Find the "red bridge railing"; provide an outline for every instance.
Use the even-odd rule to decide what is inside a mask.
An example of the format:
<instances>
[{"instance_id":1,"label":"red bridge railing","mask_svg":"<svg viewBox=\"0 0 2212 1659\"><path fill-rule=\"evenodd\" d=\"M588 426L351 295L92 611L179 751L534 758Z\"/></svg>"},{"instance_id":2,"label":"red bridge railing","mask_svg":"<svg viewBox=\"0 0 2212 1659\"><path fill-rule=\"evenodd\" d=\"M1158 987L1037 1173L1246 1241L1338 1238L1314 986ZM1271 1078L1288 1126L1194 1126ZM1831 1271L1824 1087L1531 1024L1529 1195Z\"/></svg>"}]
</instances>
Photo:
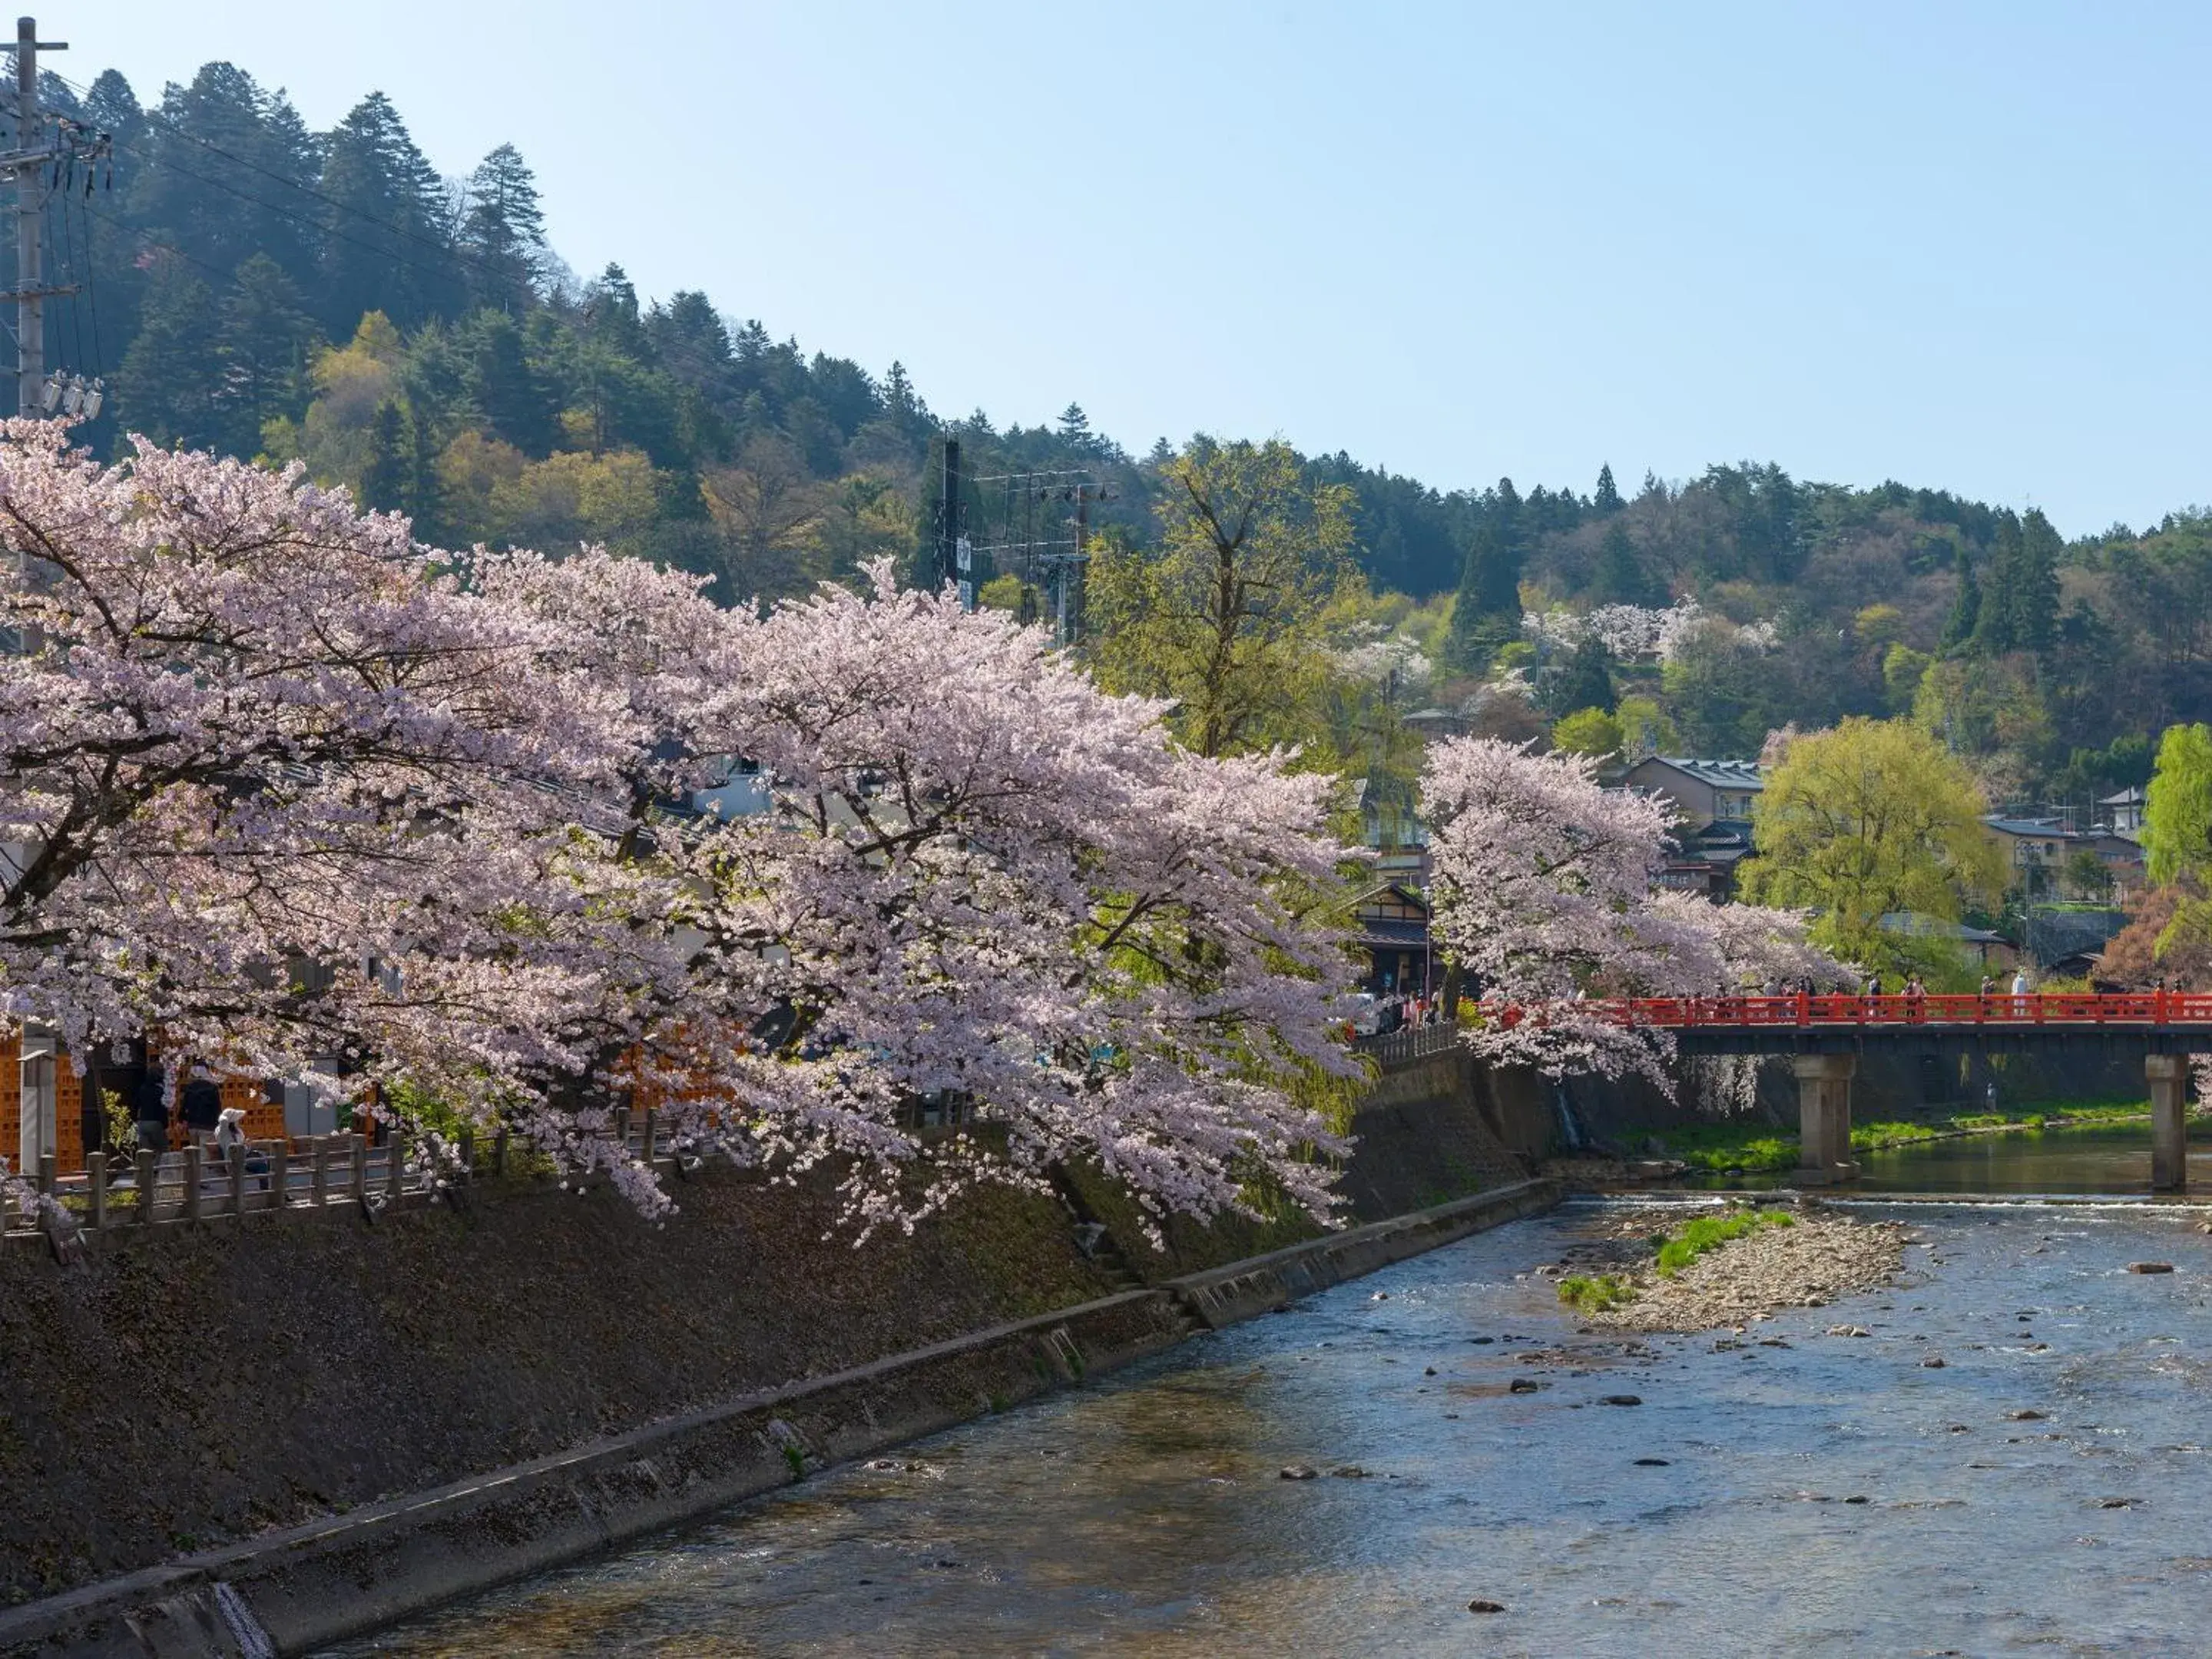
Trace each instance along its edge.
<instances>
[{"instance_id":1,"label":"red bridge railing","mask_svg":"<svg viewBox=\"0 0 2212 1659\"><path fill-rule=\"evenodd\" d=\"M2161 992L2095 994L1827 994L1606 1000L1582 1005L1584 1010L1622 1026L1677 1029L1747 1029L1766 1027L1854 1027L1899 1025L1984 1026L2110 1026L2212 1025L2212 994ZM1484 1017L1518 1024L1521 1009L1491 1006L1484 1007Z\"/></svg>"}]
</instances>

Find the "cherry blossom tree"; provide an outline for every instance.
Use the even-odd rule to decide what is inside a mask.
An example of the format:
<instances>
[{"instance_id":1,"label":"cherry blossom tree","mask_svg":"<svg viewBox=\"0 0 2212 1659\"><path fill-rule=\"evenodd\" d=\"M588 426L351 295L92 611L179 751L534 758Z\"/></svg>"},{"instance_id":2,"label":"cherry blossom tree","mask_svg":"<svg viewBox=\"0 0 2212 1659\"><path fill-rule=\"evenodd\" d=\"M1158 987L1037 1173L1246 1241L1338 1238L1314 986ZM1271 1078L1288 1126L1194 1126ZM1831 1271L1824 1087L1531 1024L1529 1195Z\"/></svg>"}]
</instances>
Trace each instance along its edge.
<instances>
[{"instance_id":1,"label":"cherry blossom tree","mask_svg":"<svg viewBox=\"0 0 2212 1659\"><path fill-rule=\"evenodd\" d=\"M1350 1070L1328 1038L1349 972L1339 939L1313 920L1342 852L1323 831L1324 783L1276 756L1201 761L1171 740L1159 704L1102 695L1031 631L891 587L889 570L768 615L716 610L690 579L592 551L557 563L526 554L456 560L414 545L406 526L284 474L142 445L121 465L100 466L39 422L0 427L0 594L22 648L0 661L0 987L9 1017L55 1027L75 1055L137 1036L264 1073L310 1071L382 1115L518 1129L571 1171L607 1170L649 1212L669 1201L611 1125L620 1105L656 1104L686 1158L718 1153L787 1175L839 1158L861 1224L912 1218L975 1178L1035 1181L1053 1159L1089 1152L1160 1211L1244 1205L1255 1181L1326 1213L1328 1133L1296 1085ZM763 811L727 817L696 810L736 757L758 767ZM916 1133L915 1103L936 1099L975 1127L943 1143Z\"/></svg>"},{"instance_id":2,"label":"cherry blossom tree","mask_svg":"<svg viewBox=\"0 0 2212 1659\"><path fill-rule=\"evenodd\" d=\"M1317 1213L1328 1212L1327 1178L1307 1152L1339 1148L1321 1119L1293 1101L1297 1079L1350 1073L1330 1036L1349 977L1341 939L1316 921L1344 852L1322 830L1328 779L1289 771L1285 756L1202 759L1172 742L1159 703L1103 694L1032 629L894 586L888 563L870 568L866 594L835 587L758 618L731 614L720 690L692 699L687 748L744 757L760 769L765 811L679 827L661 836L660 885L638 910L686 951L684 991L637 1022L635 1079L655 1088L678 1143L790 1171L844 1158L848 1196L864 1223L911 1219L977 1177L1036 1182L1053 1160L1086 1152L1155 1208L1208 1213L1246 1203L1245 1183L1259 1176ZM980 1128L925 1147L910 1121L925 1101Z\"/></svg>"},{"instance_id":3,"label":"cherry blossom tree","mask_svg":"<svg viewBox=\"0 0 2212 1659\"><path fill-rule=\"evenodd\" d=\"M1465 737L1435 746L1422 780L1422 815L1431 826L1432 925L1449 957L1476 983L1488 1011L1466 1034L1476 1051L1503 1063L1530 1065L1551 1075L1636 1069L1663 1085L1672 1042L1663 1032L1626 1030L1588 1002L1605 996L1684 991L1712 986L1721 969L1711 932L1671 909L1655 909L1650 900L1668 826L1664 805L1650 798L1600 787L1594 758L1573 754L1533 755L1526 745Z\"/></svg>"},{"instance_id":4,"label":"cherry blossom tree","mask_svg":"<svg viewBox=\"0 0 2212 1659\"><path fill-rule=\"evenodd\" d=\"M1465 737L1432 749L1422 787L1423 815L1431 826L1433 928L1448 955L1480 990L1482 1011L1465 1033L1475 1051L1501 1063L1528 1065L1548 1074L1639 1073L1671 1094L1672 1036L1662 1029L1626 1027L1602 1001L1616 997L1702 995L1755 988L1771 980L1810 978L1823 987L1850 983L1851 971L1807 943L1802 915L1759 907L1717 904L1655 888L1668 826L1664 805L1651 798L1600 787L1594 758L1567 753L1534 755L1526 745Z\"/></svg>"}]
</instances>

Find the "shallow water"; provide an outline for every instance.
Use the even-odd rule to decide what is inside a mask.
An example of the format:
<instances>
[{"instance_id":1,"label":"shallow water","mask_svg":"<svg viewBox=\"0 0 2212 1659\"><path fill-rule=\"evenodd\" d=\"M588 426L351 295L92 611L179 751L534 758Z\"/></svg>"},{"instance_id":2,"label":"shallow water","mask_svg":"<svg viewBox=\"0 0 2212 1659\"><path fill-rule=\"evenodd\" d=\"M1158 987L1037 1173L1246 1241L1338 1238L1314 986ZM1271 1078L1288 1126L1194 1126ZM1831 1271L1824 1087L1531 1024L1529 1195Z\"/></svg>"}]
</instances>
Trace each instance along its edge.
<instances>
[{"instance_id":1,"label":"shallow water","mask_svg":"<svg viewBox=\"0 0 2212 1659\"><path fill-rule=\"evenodd\" d=\"M1860 1194L1920 1193L2149 1196L2152 1134L2148 1121L2084 1127L2005 1131L1917 1142L1859 1153L1863 1176L1846 1191ZM2191 1124L2191 1190L2212 1193L2212 1149L2202 1124ZM1794 1172L1775 1172L1752 1176L1715 1176L1697 1184L1711 1189L1771 1189L1796 1186Z\"/></svg>"},{"instance_id":2,"label":"shallow water","mask_svg":"<svg viewBox=\"0 0 2212 1659\"><path fill-rule=\"evenodd\" d=\"M1614 1655L2197 1652L2212 1644L2212 1243L2178 1207L2020 1204L1895 1206L1919 1240L1899 1286L1758 1324L1739 1348L1704 1337L1581 1335L1528 1268L1551 1258L1594 1212L1578 1206L1468 1240L1033 1407L931 1438L875 1467L837 1470L684 1533L507 1589L343 1650L349 1654L1516 1653ZM2125 1272L2144 1257L2173 1262L2171 1276ZM1279 1478L1291 1462L1323 1471L1310 1482ZM1504 1603L1504 1614L1470 1613L1474 1596ZM1504 1391L1516 1376L1544 1384L1534 1395ZM1865 1326L1869 1337L1826 1335L1838 1322Z\"/></svg>"}]
</instances>

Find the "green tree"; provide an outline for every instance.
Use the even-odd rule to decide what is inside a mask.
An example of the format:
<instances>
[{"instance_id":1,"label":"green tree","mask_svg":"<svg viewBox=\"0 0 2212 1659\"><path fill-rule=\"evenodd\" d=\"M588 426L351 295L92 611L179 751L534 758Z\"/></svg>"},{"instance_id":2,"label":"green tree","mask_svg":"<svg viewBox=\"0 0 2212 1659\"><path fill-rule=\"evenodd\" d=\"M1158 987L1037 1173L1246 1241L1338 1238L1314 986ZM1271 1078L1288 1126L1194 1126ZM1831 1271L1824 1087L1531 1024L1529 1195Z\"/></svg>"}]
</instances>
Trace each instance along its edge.
<instances>
[{"instance_id":1,"label":"green tree","mask_svg":"<svg viewBox=\"0 0 2212 1659\"><path fill-rule=\"evenodd\" d=\"M211 395L220 443L231 453L251 457L261 447L264 426L272 418L296 412L306 399L307 364L319 335L296 285L269 255L258 252L241 264L217 314L215 355L219 374Z\"/></svg>"},{"instance_id":2,"label":"green tree","mask_svg":"<svg viewBox=\"0 0 2212 1659\"><path fill-rule=\"evenodd\" d=\"M1850 718L1831 730L1796 739L1771 774L1753 810L1755 858L1743 867L1744 892L1755 902L1808 908L1817 912L1812 931L1818 941L1852 961L1891 966L1902 960L1900 942L1881 928L1886 914L1909 913L1955 921L1968 903L1994 897L2005 878L2002 856L1980 822L1986 804L1970 772L1929 735L1906 722Z\"/></svg>"},{"instance_id":3,"label":"green tree","mask_svg":"<svg viewBox=\"0 0 2212 1659\"><path fill-rule=\"evenodd\" d=\"M515 147L503 143L488 155L470 177L459 242L468 260L467 278L476 304L519 313L532 305L546 258L544 219L533 174Z\"/></svg>"},{"instance_id":4,"label":"green tree","mask_svg":"<svg viewBox=\"0 0 2212 1659\"><path fill-rule=\"evenodd\" d=\"M1609 515L1620 511L1626 504L1619 491L1608 462L1601 465L1591 500L1593 508L1601 514Z\"/></svg>"},{"instance_id":5,"label":"green tree","mask_svg":"<svg viewBox=\"0 0 2212 1659\"><path fill-rule=\"evenodd\" d=\"M2197 723L2169 726L2160 739L2147 795L2142 836L2151 880L2164 885L2190 875L2201 875L2212 861L2212 727Z\"/></svg>"},{"instance_id":6,"label":"green tree","mask_svg":"<svg viewBox=\"0 0 2212 1659\"><path fill-rule=\"evenodd\" d=\"M1548 702L1553 708L1568 711L1596 708L1610 715L1617 708L1617 695L1611 674L1612 658L1603 642L1592 637L1577 643L1558 674L1555 683L1546 689Z\"/></svg>"},{"instance_id":7,"label":"green tree","mask_svg":"<svg viewBox=\"0 0 2212 1659\"><path fill-rule=\"evenodd\" d=\"M1096 672L1108 688L1172 699L1182 738L1199 752L1211 757L1307 734L1316 722L1316 702L1328 673L1323 611L1332 599L1360 581L1352 563L1352 492L1346 485L1312 483L1294 451L1282 441L1223 443L1200 436L1161 470L1156 548L1104 538L1094 547L1087 598Z\"/></svg>"},{"instance_id":8,"label":"green tree","mask_svg":"<svg viewBox=\"0 0 2212 1659\"><path fill-rule=\"evenodd\" d=\"M1521 614L1519 587L1526 555L1520 499L1509 477L1484 497L1467 548L1444 653L1447 666L1460 672L1479 672L1487 667L1498 649L1518 634Z\"/></svg>"},{"instance_id":9,"label":"green tree","mask_svg":"<svg viewBox=\"0 0 2212 1659\"><path fill-rule=\"evenodd\" d=\"M1598 756L1618 754L1624 747L1623 726L1614 714L1599 708L1583 708L1562 717L1553 726L1552 736L1555 748L1571 752Z\"/></svg>"},{"instance_id":10,"label":"green tree","mask_svg":"<svg viewBox=\"0 0 2212 1659\"><path fill-rule=\"evenodd\" d=\"M126 427L164 444L204 445L213 438L214 401L204 337L212 296L206 284L179 260L170 255L158 260L139 327L117 371L118 417Z\"/></svg>"},{"instance_id":11,"label":"green tree","mask_svg":"<svg viewBox=\"0 0 2212 1659\"><path fill-rule=\"evenodd\" d=\"M362 473L360 494L364 506L384 512L404 510L412 458L402 411L397 401L386 400L378 407L371 426L367 464Z\"/></svg>"},{"instance_id":12,"label":"green tree","mask_svg":"<svg viewBox=\"0 0 2212 1659\"><path fill-rule=\"evenodd\" d=\"M1940 641L1946 650L1959 648L1975 638L1979 628L1984 599L1968 549L1962 542L1955 550L1954 563L1957 586L1955 597Z\"/></svg>"},{"instance_id":13,"label":"green tree","mask_svg":"<svg viewBox=\"0 0 2212 1659\"><path fill-rule=\"evenodd\" d=\"M380 91L361 100L328 137L319 191L326 203L322 295L325 321L335 334L371 310L380 310L406 329L434 315L457 313L464 289L459 264L452 258L443 187L438 173L416 145L392 102Z\"/></svg>"},{"instance_id":14,"label":"green tree","mask_svg":"<svg viewBox=\"0 0 2212 1659\"><path fill-rule=\"evenodd\" d=\"M1663 606L1668 597L1662 584L1656 582L1644 568L1625 525L1617 518L1609 522L1601 540L1590 594L1595 604Z\"/></svg>"}]
</instances>

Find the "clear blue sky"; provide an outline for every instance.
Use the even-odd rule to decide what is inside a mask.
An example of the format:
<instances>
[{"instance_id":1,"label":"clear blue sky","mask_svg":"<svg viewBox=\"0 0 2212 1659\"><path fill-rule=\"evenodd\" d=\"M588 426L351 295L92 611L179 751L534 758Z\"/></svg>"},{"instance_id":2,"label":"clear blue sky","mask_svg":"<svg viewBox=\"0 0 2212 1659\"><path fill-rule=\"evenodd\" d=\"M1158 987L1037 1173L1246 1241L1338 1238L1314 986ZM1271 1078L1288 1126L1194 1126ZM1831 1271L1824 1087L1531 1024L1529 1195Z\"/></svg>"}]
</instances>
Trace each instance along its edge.
<instances>
[{"instance_id":1,"label":"clear blue sky","mask_svg":"<svg viewBox=\"0 0 2212 1659\"><path fill-rule=\"evenodd\" d=\"M2212 250L2203 80L2212 55L2212 8L2008 3L1606 6L1176 3L1108 6L679 3L611 5L387 0L374 6L112 0L41 15L73 80L118 66L147 100L208 58L233 60L325 127L372 87L391 94L439 167L457 173L507 139L537 168L557 250L584 275L619 258L647 295L704 288L724 311L881 371L898 356L938 411L1034 422L1079 399L1097 427L1140 451L1157 435L1278 434L1451 487L1496 480L1588 486L1606 459L1626 485L1735 458L1775 459L1797 476L1868 484L1890 476L2048 512L2069 535L2211 499Z\"/></svg>"}]
</instances>

